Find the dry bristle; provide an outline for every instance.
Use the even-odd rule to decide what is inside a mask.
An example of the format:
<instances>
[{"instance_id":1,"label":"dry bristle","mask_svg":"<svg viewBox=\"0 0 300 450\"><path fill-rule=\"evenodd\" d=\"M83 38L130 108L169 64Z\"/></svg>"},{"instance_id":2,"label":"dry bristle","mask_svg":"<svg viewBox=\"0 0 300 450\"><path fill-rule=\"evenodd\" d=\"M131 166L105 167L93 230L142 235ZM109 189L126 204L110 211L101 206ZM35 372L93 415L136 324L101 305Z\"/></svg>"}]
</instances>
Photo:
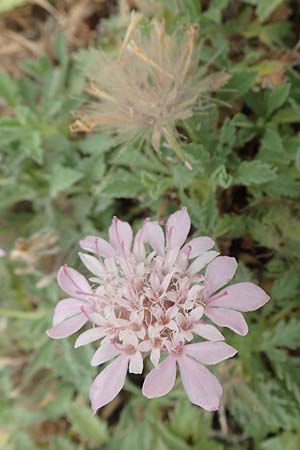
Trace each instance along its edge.
<instances>
[{"instance_id":1,"label":"dry bristle","mask_svg":"<svg viewBox=\"0 0 300 450\"><path fill-rule=\"evenodd\" d=\"M148 64L153 67L158 71L170 78L174 79L174 76L166 71L161 67L152 59L148 56L142 48L137 45L135 41L131 41L129 45L128 46L128 50L135 54L138 58L142 59L146 64Z\"/></svg>"},{"instance_id":2,"label":"dry bristle","mask_svg":"<svg viewBox=\"0 0 300 450\"><path fill-rule=\"evenodd\" d=\"M114 102L117 102L117 100L113 97L100 89L93 83L92 82L88 84L86 88L86 92L92 95L101 100L103 99Z\"/></svg>"},{"instance_id":3,"label":"dry bristle","mask_svg":"<svg viewBox=\"0 0 300 450\"><path fill-rule=\"evenodd\" d=\"M131 15L131 19L129 25L127 29L126 34L122 43L121 50L120 48L118 59L120 61L122 57L123 53L131 38L141 19L142 19L142 15L138 13L133 12Z\"/></svg>"},{"instance_id":4,"label":"dry bristle","mask_svg":"<svg viewBox=\"0 0 300 450\"><path fill-rule=\"evenodd\" d=\"M194 51L196 35L198 30L198 28L196 25L192 25L188 28L187 33L188 38L187 49L187 56L184 68L181 77L181 81L182 83L185 79L190 68L192 57Z\"/></svg>"},{"instance_id":5,"label":"dry bristle","mask_svg":"<svg viewBox=\"0 0 300 450\"><path fill-rule=\"evenodd\" d=\"M143 137L159 152L162 138L168 141L168 147L172 149L181 160L188 164L187 159L184 155L176 138L176 126L178 120L184 120L192 116L195 109L195 104L207 87L207 92L212 90L210 85L207 81L202 85L198 78L198 72L194 55L198 27L193 25L189 26L184 33L177 33L169 34L166 30L164 22L155 20L150 23L149 33L143 33L139 26L142 16L139 14L132 14L117 60L113 60L110 56L100 51L93 71L88 74L89 83L86 89L91 98L77 119L71 125L71 130L88 132L97 127L106 131L113 133L118 142L128 143Z\"/></svg>"}]
</instances>

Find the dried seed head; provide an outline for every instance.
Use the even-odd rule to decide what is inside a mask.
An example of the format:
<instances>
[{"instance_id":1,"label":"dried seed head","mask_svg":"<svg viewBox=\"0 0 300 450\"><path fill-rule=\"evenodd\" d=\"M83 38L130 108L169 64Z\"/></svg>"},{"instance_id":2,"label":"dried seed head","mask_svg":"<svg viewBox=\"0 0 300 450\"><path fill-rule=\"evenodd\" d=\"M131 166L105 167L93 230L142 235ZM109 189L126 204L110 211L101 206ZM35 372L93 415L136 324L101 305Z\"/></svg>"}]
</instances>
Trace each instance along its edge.
<instances>
[{"instance_id":1,"label":"dried seed head","mask_svg":"<svg viewBox=\"0 0 300 450\"><path fill-rule=\"evenodd\" d=\"M138 14L133 14L117 59L113 59L102 52L98 53L93 70L87 74L89 81L87 89L92 99L85 107L80 118L71 125L72 131L87 131L99 127L116 134L120 142L128 142L142 137L148 139L158 152L162 135L180 158L185 159L178 146L173 145L176 140L175 124L179 119L183 120L192 116L195 104L207 85L207 92L215 89L209 83L198 79L195 55L195 43L197 32L197 26L191 25L182 33L175 33L171 35L166 32L164 23L153 20L150 24L148 32L142 32L140 25L142 16Z\"/></svg>"}]
</instances>

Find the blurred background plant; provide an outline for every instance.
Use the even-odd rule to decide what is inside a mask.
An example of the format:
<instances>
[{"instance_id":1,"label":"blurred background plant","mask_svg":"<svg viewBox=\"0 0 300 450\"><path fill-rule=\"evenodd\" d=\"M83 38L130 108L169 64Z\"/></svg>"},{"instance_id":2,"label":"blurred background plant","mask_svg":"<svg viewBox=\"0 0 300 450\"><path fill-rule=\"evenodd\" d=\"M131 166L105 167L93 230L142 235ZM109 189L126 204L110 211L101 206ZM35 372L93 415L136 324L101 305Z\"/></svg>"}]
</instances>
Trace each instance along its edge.
<instances>
[{"instance_id":1,"label":"blurred background plant","mask_svg":"<svg viewBox=\"0 0 300 450\"><path fill-rule=\"evenodd\" d=\"M0 448L6 450L138 449L149 450L298 450L300 446L300 335L299 331L300 267L300 111L299 38L300 6L298 0L141 0L129 1L81 0L45 1L1 0L0 5L0 245L7 253L0 261L1 293L0 320ZM96 371L89 364L92 350L84 347L74 351L72 338L58 343L49 340L44 333L50 324L53 308L61 296L53 277L62 261L79 267L77 241L84 236L106 230L114 214L136 226L147 216L163 218L182 205L188 206L196 235L211 235L217 242L222 253L236 256L240 260L239 280L254 280L271 294L272 300L263 310L247 316L252 332L245 338L229 335L227 341L239 350L239 357L218 367L218 375L224 387L223 407L214 415L206 413L188 403L180 386L165 398L149 401L140 396L138 375L131 377L120 395L96 416L92 415L88 401L88 387ZM231 77L202 113L186 119L177 129L180 146L191 162L192 171L174 157L167 165L145 145L142 152L138 143L120 147L114 136L103 132L73 134L69 129L73 113L86 102L85 81L81 68L92 66L96 47L114 55L120 48L132 8L142 12L146 17L164 19L168 30L194 23L199 26L199 49L196 56L200 68L206 66L209 74L224 72ZM160 152L168 152L168 147L162 142Z\"/></svg>"}]
</instances>

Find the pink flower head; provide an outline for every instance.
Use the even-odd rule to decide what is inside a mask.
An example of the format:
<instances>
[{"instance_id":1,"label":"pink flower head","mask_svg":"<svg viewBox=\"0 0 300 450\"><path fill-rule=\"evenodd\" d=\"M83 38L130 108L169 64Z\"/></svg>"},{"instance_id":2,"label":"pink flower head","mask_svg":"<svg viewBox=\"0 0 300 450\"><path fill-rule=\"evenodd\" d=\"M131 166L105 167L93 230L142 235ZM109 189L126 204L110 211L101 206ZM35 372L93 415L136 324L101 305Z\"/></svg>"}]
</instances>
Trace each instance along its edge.
<instances>
[{"instance_id":1,"label":"pink flower head","mask_svg":"<svg viewBox=\"0 0 300 450\"><path fill-rule=\"evenodd\" d=\"M1 257L5 256L6 252L1 248L0 249L0 257Z\"/></svg>"},{"instance_id":2,"label":"pink flower head","mask_svg":"<svg viewBox=\"0 0 300 450\"><path fill-rule=\"evenodd\" d=\"M235 355L236 350L223 342L224 337L215 326L202 320L207 317L220 326L226 326L241 334L245 334L245 323L240 311L248 311L260 308L268 299L267 295L259 288L251 283L240 283L219 291L232 277L237 265L233 258L219 257L217 252L211 249L215 243L208 237L198 237L184 244L191 228L188 211L184 208L170 216L163 227L157 222L147 219L134 237L130 224L114 217L109 230L109 242L99 237L89 236L80 241L81 248L89 253L80 253L80 258L92 275L89 281L77 271L66 266L60 268L57 278L59 285L70 297L60 301L55 308L52 328L47 332L50 337L57 339L66 337L78 331L84 324L89 323L91 327L79 335L75 343L75 348L98 340L99 345L90 363L95 366L111 361L100 373L91 385L90 394L93 412L110 402L122 389L127 373L142 373L145 357L149 355L154 368L146 377L143 388L144 395L150 398L167 394L174 384L177 364L186 393L192 402L210 411L218 408L222 391L217 379L201 364L214 364ZM206 340L200 343L190 344L196 336ZM201 274L207 265L206 272Z\"/></svg>"}]
</instances>

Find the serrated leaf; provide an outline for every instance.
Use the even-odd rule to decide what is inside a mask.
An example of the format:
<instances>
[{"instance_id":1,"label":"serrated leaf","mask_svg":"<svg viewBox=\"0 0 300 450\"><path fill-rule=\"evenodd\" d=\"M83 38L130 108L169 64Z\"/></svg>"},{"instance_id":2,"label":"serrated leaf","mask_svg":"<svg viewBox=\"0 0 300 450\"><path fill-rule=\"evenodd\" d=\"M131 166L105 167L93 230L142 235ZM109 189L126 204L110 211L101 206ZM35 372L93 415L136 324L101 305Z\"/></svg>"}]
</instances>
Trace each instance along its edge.
<instances>
[{"instance_id":1,"label":"serrated leaf","mask_svg":"<svg viewBox=\"0 0 300 450\"><path fill-rule=\"evenodd\" d=\"M69 188L82 178L83 175L77 170L67 167L58 165L53 168L52 173L49 177L50 193L51 197L56 197L59 193L68 189Z\"/></svg>"},{"instance_id":2,"label":"serrated leaf","mask_svg":"<svg viewBox=\"0 0 300 450\"><path fill-rule=\"evenodd\" d=\"M236 183L239 183L247 186L264 184L275 179L277 175L274 167L267 163L257 160L252 161L243 161L240 165L236 173L235 180Z\"/></svg>"},{"instance_id":3,"label":"serrated leaf","mask_svg":"<svg viewBox=\"0 0 300 450\"><path fill-rule=\"evenodd\" d=\"M141 194L145 189L139 178L130 172L123 169L119 169L107 178L104 183L101 189L101 193L106 196L110 198L134 198Z\"/></svg>"}]
</instances>

